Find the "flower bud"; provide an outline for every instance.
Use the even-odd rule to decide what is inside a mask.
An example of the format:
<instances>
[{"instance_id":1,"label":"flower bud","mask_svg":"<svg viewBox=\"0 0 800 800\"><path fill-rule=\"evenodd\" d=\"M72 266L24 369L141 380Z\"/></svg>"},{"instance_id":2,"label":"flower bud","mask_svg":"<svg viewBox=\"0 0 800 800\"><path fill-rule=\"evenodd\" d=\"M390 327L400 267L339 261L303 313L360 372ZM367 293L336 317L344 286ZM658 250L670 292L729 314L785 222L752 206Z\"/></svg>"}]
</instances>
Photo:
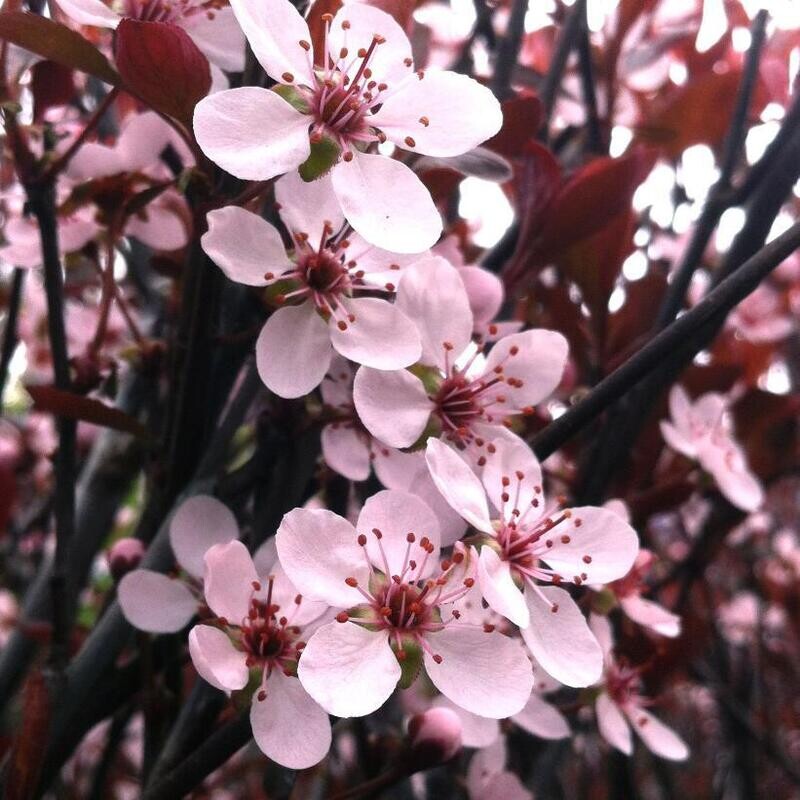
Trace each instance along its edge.
<instances>
[{"instance_id":1,"label":"flower bud","mask_svg":"<svg viewBox=\"0 0 800 800\"><path fill-rule=\"evenodd\" d=\"M109 569L114 580L118 582L127 573L137 568L144 554L144 545L140 539L127 537L120 539L112 545L107 555Z\"/></svg>"},{"instance_id":2,"label":"flower bud","mask_svg":"<svg viewBox=\"0 0 800 800\"><path fill-rule=\"evenodd\" d=\"M462 746L462 728L460 718L453 710L443 707L435 707L412 717L408 725L409 747L409 759L414 771L423 770L447 762L459 752Z\"/></svg>"}]
</instances>

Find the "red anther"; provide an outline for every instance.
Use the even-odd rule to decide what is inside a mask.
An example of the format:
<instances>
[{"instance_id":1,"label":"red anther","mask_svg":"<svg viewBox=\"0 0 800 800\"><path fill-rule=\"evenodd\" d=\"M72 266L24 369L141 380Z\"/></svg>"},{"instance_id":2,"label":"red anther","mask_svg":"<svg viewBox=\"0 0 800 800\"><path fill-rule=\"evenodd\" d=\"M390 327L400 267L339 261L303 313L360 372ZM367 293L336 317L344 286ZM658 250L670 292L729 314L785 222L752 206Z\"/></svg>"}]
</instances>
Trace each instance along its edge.
<instances>
[{"instance_id":1,"label":"red anther","mask_svg":"<svg viewBox=\"0 0 800 800\"><path fill-rule=\"evenodd\" d=\"M534 414L535 413L535 409L531 406L527 406L522 409L522 414L526 416L530 416Z\"/></svg>"},{"instance_id":2,"label":"red anther","mask_svg":"<svg viewBox=\"0 0 800 800\"><path fill-rule=\"evenodd\" d=\"M365 58L367 54L367 50L364 48L360 48L357 52L358 57L363 59L364 58Z\"/></svg>"},{"instance_id":3,"label":"red anther","mask_svg":"<svg viewBox=\"0 0 800 800\"><path fill-rule=\"evenodd\" d=\"M348 319L350 323L354 323L356 321L356 317L354 314L350 313L348 315Z\"/></svg>"},{"instance_id":4,"label":"red anther","mask_svg":"<svg viewBox=\"0 0 800 800\"><path fill-rule=\"evenodd\" d=\"M350 30L351 24L348 20L343 20L341 24L342 29L346 30Z\"/></svg>"},{"instance_id":5,"label":"red anther","mask_svg":"<svg viewBox=\"0 0 800 800\"><path fill-rule=\"evenodd\" d=\"M458 621L461 617L461 612L457 610L453 610L452 612L452 616Z\"/></svg>"},{"instance_id":6,"label":"red anther","mask_svg":"<svg viewBox=\"0 0 800 800\"><path fill-rule=\"evenodd\" d=\"M489 333L492 335L496 335L498 331L498 329L497 325L493 324L491 324L488 329Z\"/></svg>"},{"instance_id":7,"label":"red anther","mask_svg":"<svg viewBox=\"0 0 800 800\"><path fill-rule=\"evenodd\" d=\"M483 628L484 632L488 633L492 633L495 629L494 625L488 623L484 623Z\"/></svg>"},{"instance_id":8,"label":"red anther","mask_svg":"<svg viewBox=\"0 0 800 800\"><path fill-rule=\"evenodd\" d=\"M454 345L450 342L448 341L444 341L443 344L443 348L448 351L452 351L454 349Z\"/></svg>"},{"instance_id":9,"label":"red anther","mask_svg":"<svg viewBox=\"0 0 800 800\"><path fill-rule=\"evenodd\" d=\"M573 581L575 585L580 586L583 582L581 577L577 575L573 577Z\"/></svg>"},{"instance_id":10,"label":"red anther","mask_svg":"<svg viewBox=\"0 0 800 800\"><path fill-rule=\"evenodd\" d=\"M398 661L403 662L407 659L407 652L401 649L396 652L396 657Z\"/></svg>"},{"instance_id":11,"label":"red anther","mask_svg":"<svg viewBox=\"0 0 800 800\"><path fill-rule=\"evenodd\" d=\"M372 77L372 70L368 68L366 68L363 74L366 79L368 79Z\"/></svg>"},{"instance_id":12,"label":"red anther","mask_svg":"<svg viewBox=\"0 0 800 800\"><path fill-rule=\"evenodd\" d=\"M347 612L345 611L341 611L343 612L339 612L336 616L336 620L341 623L345 623L349 620L349 616Z\"/></svg>"},{"instance_id":13,"label":"red anther","mask_svg":"<svg viewBox=\"0 0 800 800\"><path fill-rule=\"evenodd\" d=\"M514 345L509 350L509 355L514 356L518 354L519 350L518 346Z\"/></svg>"},{"instance_id":14,"label":"red anther","mask_svg":"<svg viewBox=\"0 0 800 800\"><path fill-rule=\"evenodd\" d=\"M355 277L359 279L363 279L365 273L363 270L359 270L355 273ZM352 266L355 266L355 262L352 262Z\"/></svg>"},{"instance_id":15,"label":"red anther","mask_svg":"<svg viewBox=\"0 0 800 800\"><path fill-rule=\"evenodd\" d=\"M486 460L485 456L480 456L477 462L479 467L480 466L485 466L486 462Z\"/></svg>"},{"instance_id":16,"label":"red anther","mask_svg":"<svg viewBox=\"0 0 800 800\"><path fill-rule=\"evenodd\" d=\"M487 447L487 451L491 454L495 454L496 452L496 447L491 442Z\"/></svg>"},{"instance_id":17,"label":"red anther","mask_svg":"<svg viewBox=\"0 0 800 800\"><path fill-rule=\"evenodd\" d=\"M230 625L229 624L227 618L221 616L217 618L217 623L222 626L226 627Z\"/></svg>"},{"instance_id":18,"label":"red anther","mask_svg":"<svg viewBox=\"0 0 800 800\"><path fill-rule=\"evenodd\" d=\"M548 548L552 548L553 544L553 542L551 539L547 539L546 541L545 539L545 543Z\"/></svg>"},{"instance_id":19,"label":"red anther","mask_svg":"<svg viewBox=\"0 0 800 800\"><path fill-rule=\"evenodd\" d=\"M340 50L339 58L344 59L347 57L348 53L348 49L344 47L343 46Z\"/></svg>"},{"instance_id":20,"label":"red anther","mask_svg":"<svg viewBox=\"0 0 800 800\"><path fill-rule=\"evenodd\" d=\"M399 575L394 575L393 574L392 579L395 584L400 585L402 581Z\"/></svg>"},{"instance_id":21,"label":"red anther","mask_svg":"<svg viewBox=\"0 0 800 800\"><path fill-rule=\"evenodd\" d=\"M576 528L579 527L581 527L582 523L582 519L578 518L576 518L574 522Z\"/></svg>"},{"instance_id":22,"label":"red anther","mask_svg":"<svg viewBox=\"0 0 800 800\"><path fill-rule=\"evenodd\" d=\"M463 562L464 558L464 554L461 552L457 552L452 555L452 560L455 564L459 564Z\"/></svg>"},{"instance_id":23,"label":"red anther","mask_svg":"<svg viewBox=\"0 0 800 800\"><path fill-rule=\"evenodd\" d=\"M434 654L432 657L435 663L440 664L441 664L443 660L442 656L438 654Z\"/></svg>"},{"instance_id":24,"label":"red anther","mask_svg":"<svg viewBox=\"0 0 800 800\"><path fill-rule=\"evenodd\" d=\"M518 470L515 473L518 480L521 481L524 479L524 474L522 471Z\"/></svg>"},{"instance_id":25,"label":"red anther","mask_svg":"<svg viewBox=\"0 0 800 800\"><path fill-rule=\"evenodd\" d=\"M283 305L286 301L286 296L283 294L277 294L274 299L275 303L278 305Z\"/></svg>"},{"instance_id":26,"label":"red anther","mask_svg":"<svg viewBox=\"0 0 800 800\"><path fill-rule=\"evenodd\" d=\"M261 589L261 585L259 581L255 580L250 583L255 591L260 591Z\"/></svg>"},{"instance_id":27,"label":"red anther","mask_svg":"<svg viewBox=\"0 0 800 800\"><path fill-rule=\"evenodd\" d=\"M350 151L346 151L343 155L342 157L344 161L349 163L353 160L354 156L352 152Z\"/></svg>"},{"instance_id":28,"label":"red anther","mask_svg":"<svg viewBox=\"0 0 800 800\"><path fill-rule=\"evenodd\" d=\"M416 539L415 535L413 532L409 532L406 537L407 542L410 543L414 543Z\"/></svg>"},{"instance_id":29,"label":"red anther","mask_svg":"<svg viewBox=\"0 0 800 800\"><path fill-rule=\"evenodd\" d=\"M427 548L428 544L430 543L428 537L423 537L420 541L420 546L423 548Z\"/></svg>"},{"instance_id":30,"label":"red anther","mask_svg":"<svg viewBox=\"0 0 800 800\"><path fill-rule=\"evenodd\" d=\"M341 331L345 331L347 328L347 324L342 320L341 320L337 322L337 326Z\"/></svg>"},{"instance_id":31,"label":"red anther","mask_svg":"<svg viewBox=\"0 0 800 800\"><path fill-rule=\"evenodd\" d=\"M257 696L258 700L263 702L266 698L267 694L265 690L260 690Z\"/></svg>"},{"instance_id":32,"label":"red anther","mask_svg":"<svg viewBox=\"0 0 800 800\"><path fill-rule=\"evenodd\" d=\"M421 123L424 127L428 127L430 123L429 119L425 116L423 116L419 118L420 125Z\"/></svg>"},{"instance_id":33,"label":"red anther","mask_svg":"<svg viewBox=\"0 0 800 800\"><path fill-rule=\"evenodd\" d=\"M378 34L373 34L373 41L378 45L385 43L386 39L382 35Z\"/></svg>"},{"instance_id":34,"label":"red anther","mask_svg":"<svg viewBox=\"0 0 800 800\"><path fill-rule=\"evenodd\" d=\"M407 135L404 139L404 143L409 147L413 147L412 148L416 146L415 140L411 137Z\"/></svg>"},{"instance_id":35,"label":"red anther","mask_svg":"<svg viewBox=\"0 0 800 800\"><path fill-rule=\"evenodd\" d=\"M297 605L300 605L302 601L302 596L301 594L297 594L294 599L294 603Z\"/></svg>"},{"instance_id":36,"label":"red anther","mask_svg":"<svg viewBox=\"0 0 800 800\"><path fill-rule=\"evenodd\" d=\"M284 616L282 616L279 620L279 622L280 626L284 627L288 624L288 619Z\"/></svg>"},{"instance_id":37,"label":"red anther","mask_svg":"<svg viewBox=\"0 0 800 800\"><path fill-rule=\"evenodd\" d=\"M642 716L637 719L637 722L640 726L641 727L645 726L648 722L649 721L646 717Z\"/></svg>"},{"instance_id":38,"label":"red anther","mask_svg":"<svg viewBox=\"0 0 800 800\"><path fill-rule=\"evenodd\" d=\"M580 577L581 577L582 581L584 581L584 582L589 579L587 573L583 572Z\"/></svg>"},{"instance_id":39,"label":"red anther","mask_svg":"<svg viewBox=\"0 0 800 800\"><path fill-rule=\"evenodd\" d=\"M588 564L592 563L592 559L590 555L585 555L581 558L583 562L588 565Z\"/></svg>"},{"instance_id":40,"label":"red anther","mask_svg":"<svg viewBox=\"0 0 800 800\"><path fill-rule=\"evenodd\" d=\"M359 534L357 540L359 545L363 547L366 546L367 542L367 537L363 534Z\"/></svg>"},{"instance_id":41,"label":"red anther","mask_svg":"<svg viewBox=\"0 0 800 800\"><path fill-rule=\"evenodd\" d=\"M392 613L392 609L387 606L385 606L380 609L380 614L385 617L390 617Z\"/></svg>"},{"instance_id":42,"label":"red anther","mask_svg":"<svg viewBox=\"0 0 800 800\"><path fill-rule=\"evenodd\" d=\"M300 641L295 644L295 649L298 653L299 652L305 649L307 643L303 641Z\"/></svg>"},{"instance_id":43,"label":"red anther","mask_svg":"<svg viewBox=\"0 0 800 800\"><path fill-rule=\"evenodd\" d=\"M304 40L300 40L299 43L300 47L306 51L310 51L311 47L310 43Z\"/></svg>"},{"instance_id":44,"label":"red anther","mask_svg":"<svg viewBox=\"0 0 800 800\"><path fill-rule=\"evenodd\" d=\"M294 82L294 78L293 74L287 71L287 72L282 73L282 78L285 82L290 83Z\"/></svg>"},{"instance_id":45,"label":"red anther","mask_svg":"<svg viewBox=\"0 0 800 800\"><path fill-rule=\"evenodd\" d=\"M388 87L389 86L385 83L382 82L378 84L378 91L381 92L385 91Z\"/></svg>"},{"instance_id":46,"label":"red anther","mask_svg":"<svg viewBox=\"0 0 800 800\"><path fill-rule=\"evenodd\" d=\"M501 479L502 485L507 488L510 484L510 480L507 476L503 476Z\"/></svg>"},{"instance_id":47,"label":"red anther","mask_svg":"<svg viewBox=\"0 0 800 800\"><path fill-rule=\"evenodd\" d=\"M372 528L372 532L378 540L382 539L382 534L380 530L376 528Z\"/></svg>"},{"instance_id":48,"label":"red anther","mask_svg":"<svg viewBox=\"0 0 800 800\"><path fill-rule=\"evenodd\" d=\"M448 559L444 559L441 563L441 567L442 571L446 571L449 570L452 565L450 561Z\"/></svg>"},{"instance_id":49,"label":"red anther","mask_svg":"<svg viewBox=\"0 0 800 800\"><path fill-rule=\"evenodd\" d=\"M561 542L564 544L569 544L571 540L571 539L568 535L565 535L561 536Z\"/></svg>"},{"instance_id":50,"label":"red anther","mask_svg":"<svg viewBox=\"0 0 800 800\"><path fill-rule=\"evenodd\" d=\"M563 581L562 575L558 574L554 574L551 579L552 583L557 586L561 584Z\"/></svg>"},{"instance_id":51,"label":"red anther","mask_svg":"<svg viewBox=\"0 0 800 800\"><path fill-rule=\"evenodd\" d=\"M410 67L413 65L413 61L411 58L407 57L408 58L405 58L403 62L405 66Z\"/></svg>"},{"instance_id":52,"label":"red anther","mask_svg":"<svg viewBox=\"0 0 800 800\"><path fill-rule=\"evenodd\" d=\"M556 603L554 603L551 607L551 612L553 613L557 613L559 609L559 605Z\"/></svg>"},{"instance_id":53,"label":"red anther","mask_svg":"<svg viewBox=\"0 0 800 800\"><path fill-rule=\"evenodd\" d=\"M506 492L501 493L501 498L504 503L509 501L510 498L508 493Z\"/></svg>"},{"instance_id":54,"label":"red anther","mask_svg":"<svg viewBox=\"0 0 800 800\"><path fill-rule=\"evenodd\" d=\"M416 570L417 566L417 562L415 560L411 559L409 561L409 566L411 570Z\"/></svg>"},{"instance_id":55,"label":"red anther","mask_svg":"<svg viewBox=\"0 0 800 800\"><path fill-rule=\"evenodd\" d=\"M465 578L463 582L464 586L468 588L472 588L474 586L475 582L474 578Z\"/></svg>"},{"instance_id":56,"label":"red anther","mask_svg":"<svg viewBox=\"0 0 800 800\"><path fill-rule=\"evenodd\" d=\"M505 403L507 399L505 395L497 395L495 399L496 402L501 404Z\"/></svg>"},{"instance_id":57,"label":"red anther","mask_svg":"<svg viewBox=\"0 0 800 800\"><path fill-rule=\"evenodd\" d=\"M385 286L386 290L392 292L394 291L396 287L393 283L386 283Z\"/></svg>"},{"instance_id":58,"label":"red anther","mask_svg":"<svg viewBox=\"0 0 800 800\"><path fill-rule=\"evenodd\" d=\"M348 577L345 579L345 583L349 586L353 588L354 588L358 586L358 582L356 578L354 577Z\"/></svg>"},{"instance_id":59,"label":"red anther","mask_svg":"<svg viewBox=\"0 0 800 800\"><path fill-rule=\"evenodd\" d=\"M271 280L275 277L273 272L268 272L264 274L264 279L269 281L270 280Z\"/></svg>"}]
</instances>

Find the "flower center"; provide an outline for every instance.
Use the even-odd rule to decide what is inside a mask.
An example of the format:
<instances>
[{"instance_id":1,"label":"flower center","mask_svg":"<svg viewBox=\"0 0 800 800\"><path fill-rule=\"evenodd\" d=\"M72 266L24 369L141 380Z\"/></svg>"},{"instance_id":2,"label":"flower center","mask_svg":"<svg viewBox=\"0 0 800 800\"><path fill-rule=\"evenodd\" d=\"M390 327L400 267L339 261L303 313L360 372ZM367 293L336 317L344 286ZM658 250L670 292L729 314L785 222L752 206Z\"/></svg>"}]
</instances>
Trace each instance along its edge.
<instances>
[{"instance_id":1,"label":"flower center","mask_svg":"<svg viewBox=\"0 0 800 800\"><path fill-rule=\"evenodd\" d=\"M434 399L435 411L442 423L444 431L452 438L463 441L469 437L469 426L483 416L483 409L479 402L479 389L460 372L456 372L443 381Z\"/></svg>"}]
</instances>

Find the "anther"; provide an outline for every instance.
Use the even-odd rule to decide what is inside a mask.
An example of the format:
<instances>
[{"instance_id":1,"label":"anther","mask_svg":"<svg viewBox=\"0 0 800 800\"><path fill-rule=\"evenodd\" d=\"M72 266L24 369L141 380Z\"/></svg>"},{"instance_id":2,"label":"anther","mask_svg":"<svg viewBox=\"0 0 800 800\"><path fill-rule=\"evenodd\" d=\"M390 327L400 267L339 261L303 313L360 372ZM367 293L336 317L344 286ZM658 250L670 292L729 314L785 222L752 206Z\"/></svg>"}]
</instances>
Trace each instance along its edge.
<instances>
[{"instance_id":1,"label":"anther","mask_svg":"<svg viewBox=\"0 0 800 800\"><path fill-rule=\"evenodd\" d=\"M430 123L429 119L425 116L423 116L419 118L420 125L421 123L424 127L428 127Z\"/></svg>"},{"instance_id":2,"label":"anther","mask_svg":"<svg viewBox=\"0 0 800 800\"><path fill-rule=\"evenodd\" d=\"M345 579L345 583L352 588L354 588L358 586L358 582L356 578L354 577L348 577Z\"/></svg>"},{"instance_id":3,"label":"anther","mask_svg":"<svg viewBox=\"0 0 800 800\"><path fill-rule=\"evenodd\" d=\"M293 74L287 71L287 72L282 73L282 78L285 82L290 83L294 82L294 78Z\"/></svg>"},{"instance_id":4,"label":"anther","mask_svg":"<svg viewBox=\"0 0 800 800\"><path fill-rule=\"evenodd\" d=\"M349 614L345 611L341 611L336 616L336 621L340 623L346 623L349 619Z\"/></svg>"},{"instance_id":5,"label":"anther","mask_svg":"<svg viewBox=\"0 0 800 800\"><path fill-rule=\"evenodd\" d=\"M339 330L344 331L347 329L347 325L344 321L340 320L339 322L338 320L337 326Z\"/></svg>"},{"instance_id":6,"label":"anther","mask_svg":"<svg viewBox=\"0 0 800 800\"><path fill-rule=\"evenodd\" d=\"M300 47L306 51L310 51L311 47L310 43L304 40L300 40L299 43Z\"/></svg>"},{"instance_id":7,"label":"anther","mask_svg":"<svg viewBox=\"0 0 800 800\"><path fill-rule=\"evenodd\" d=\"M409 147L415 147L416 144L414 139L410 136L406 136L404 139L405 144Z\"/></svg>"}]
</instances>

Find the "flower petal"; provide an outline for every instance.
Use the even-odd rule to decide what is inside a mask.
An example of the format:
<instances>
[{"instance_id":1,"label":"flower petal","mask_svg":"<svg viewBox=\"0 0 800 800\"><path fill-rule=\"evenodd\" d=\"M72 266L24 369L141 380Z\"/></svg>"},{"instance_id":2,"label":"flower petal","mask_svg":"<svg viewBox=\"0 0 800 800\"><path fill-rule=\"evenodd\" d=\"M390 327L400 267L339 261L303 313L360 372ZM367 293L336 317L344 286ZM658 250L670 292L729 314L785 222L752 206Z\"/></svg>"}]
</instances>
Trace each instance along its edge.
<instances>
[{"instance_id":1,"label":"flower petal","mask_svg":"<svg viewBox=\"0 0 800 800\"><path fill-rule=\"evenodd\" d=\"M633 728L651 752L663 758L676 761L682 761L688 758L689 750L686 744L672 729L646 710L638 707L632 707L624 709Z\"/></svg>"},{"instance_id":2,"label":"flower petal","mask_svg":"<svg viewBox=\"0 0 800 800\"><path fill-rule=\"evenodd\" d=\"M208 625L195 625L189 633L189 651L196 670L203 679L214 687L226 692L242 689L246 686L249 678L249 670L246 664L245 653L236 649L229 638L223 631Z\"/></svg>"},{"instance_id":3,"label":"flower petal","mask_svg":"<svg viewBox=\"0 0 800 800\"><path fill-rule=\"evenodd\" d=\"M426 460L432 478L438 490L453 509L472 525L483 532L490 533L494 531L489 515L485 492L481 482L466 463L453 449L436 439L430 438L427 443Z\"/></svg>"},{"instance_id":4,"label":"flower petal","mask_svg":"<svg viewBox=\"0 0 800 800\"><path fill-rule=\"evenodd\" d=\"M664 636L672 638L679 636L681 631L681 618L657 603L644 598L637 594L633 594L620 598L620 605L625 614L632 620Z\"/></svg>"},{"instance_id":5,"label":"flower petal","mask_svg":"<svg viewBox=\"0 0 800 800\"><path fill-rule=\"evenodd\" d=\"M358 153L349 161L341 160L332 171L333 186L345 216L355 230L370 243L389 251L400 253L417 253L427 249L435 243L442 231L441 218L427 189L409 167L383 155Z\"/></svg>"},{"instance_id":6,"label":"flower petal","mask_svg":"<svg viewBox=\"0 0 800 800\"><path fill-rule=\"evenodd\" d=\"M426 635L426 641L434 655L441 656L441 664L426 650L424 657L425 666L432 683L454 703L479 716L502 719L519 712L525 705L533 687L533 675L530 662L519 642L498 632L488 633L479 628L459 624L455 622L440 631Z\"/></svg>"},{"instance_id":7,"label":"flower petal","mask_svg":"<svg viewBox=\"0 0 800 800\"><path fill-rule=\"evenodd\" d=\"M329 324L331 343L339 353L352 361L380 370L392 370L406 367L418 361L421 351L420 338L414 323L399 307L379 298L362 297L348 299L342 302L349 316L348 321L337 321L332 317ZM343 331L339 322L347 326Z\"/></svg>"},{"instance_id":8,"label":"flower petal","mask_svg":"<svg viewBox=\"0 0 800 800\"><path fill-rule=\"evenodd\" d=\"M478 578L482 595L493 610L505 617L521 628L527 627L529 623L529 612L522 592L513 581L508 563L500 558L496 552L488 545L481 548L478 564Z\"/></svg>"},{"instance_id":9,"label":"flower petal","mask_svg":"<svg viewBox=\"0 0 800 800\"><path fill-rule=\"evenodd\" d=\"M287 0L232 0L230 4L254 54L269 76L279 82L311 86L315 85L312 69L312 59L309 52L300 45L301 40L310 44L312 40L307 24L295 7ZM293 76L290 81L285 73Z\"/></svg>"},{"instance_id":10,"label":"flower petal","mask_svg":"<svg viewBox=\"0 0 800 800\"><path fill-rule=\"evenodd\" d=\"M390 446L399 448L411 446L422 434L427 424L433 406L420 379L404 369L387 372L361 366L356 373L353 394L355 406L361 421L373 436Z\"/></svg>"},{"instance_id":11,"label":"flower petal","mask_svg":"<svg viewBox=\"0 0 800 800\"><path fill-rule=\"evenodd\" d=\"M444 370L448 361L450 365L465 349L471 340L473 321L467 294L457 270L441 257L430 256L421 259L404 270L398 287L396 304L414 323L419 331L422 344L421 362Z\"/></svg>"},{"instance_id":12,"label":"flower petal","mask_svg":"<svg viewBox=\"0 0 800 800\"><path fill-rule=\"evenodd\" d=\"M387 632L370 632L365 628L350 622L332 622L319 628L309 640L299 661L298 675L306 691L329 713L339 717L363 716L377 710L392 694L401 675L401 669L390 647Z\"/></svg>"},{"instance_id":13,"label":"flower petal","mask_svg":"<svg viewBox=\"0 0 800 800\"><path fill-rule=\"evenodd\" d=\"M624 577L632 567L639 549L638 537L634 529L612 511L598 507L585 506L570 509L571 516L554 527L550 536L553 544L542 557L552 569L559 573L566 580L572 580L574 576L587 576L581 580L591 583L606 583Z\"/></svg>"},{"instance_id":14,"label":"flower petal","mask_svg":"<svg viewBox=\"0 0 800 800\"><path fill-rule=\"evenodd\" d=\"M122 611L128 622L138 629L153 633L170 633L179 631L186 626L197 611L197 602L187 587L182 583L163 574L144 569L138 569L126 574L120 582L118 589L118 598Z\"/></svg>"},{"instance_id":15,"label":"flower petal","mask_svg":"<svg viewBox=\"0 0 800 800\"><path fill-rule=\"evenodd\" d=\"M302 305L280 308L272 314L263 327L256 344L256 357L259 374L265 385L278 396L285 398L293 398L305 395L319 385L328 370L332 354L328 327L308 302Z\"/></svg>"},{"instance_id":16,"label":"flower petal","mask_svg":"<svg viewBox=\"0 0 800 800\"><path fill-rule=\"evenodd\" d=\"M275 93L258 87L241 87L215 93L206 97L196 105L194 115L194 131L198 144L207 157L237 178L252 180L266 180L296 168L307 159L310 153L310 144L308 134L309 117L300 113Z\"/></svg>"},{"instance_id":17,"label":"flower petal","mask_svg":"<svg viewBox=\"0 0 800 800\"><path fill-rule=\"evenodd\" d=\"M629 756L633 753L633 745L631 731L629 725L618 707L604 691L597 697L595 706L598 728L604 739L612 746Z\"/></svg>"},{"instance_id":18,"label":"flower petal","mask_svg":"<svg viewBox=\"0 0 800 800\"><path fill-rule=\"evenodd\" d=\"M212 17L202 13L183 17L180 22L195 43L211 63L228 72L242 72L245 65L245 37L232 9L228 7L214 8Z\"/></svg>"},{"instance_id":19,"label":"flower petal","mask_svg":"<svg viewBox=\"0 0 800 800\"><path fill-rule=\"evenodd\" d=\"M259 287L266 285L265 272L279 274L291 269L292 265L286 253L280 234L271 224L257 215L237 206L227 206L211 211L207 216L208 230L201 238L201 244L204 251L232 281L246 285Z\"/></svg>"},{"instance_id":20,"label":"flower petal","mask_svg":"<svg viewBox=\"0 0 800 800\"><path fill-rule=\"evenodd\" d=\"M253 590L253 582L258 581L258 576L252 559L244 544L239 541L232 541L225 544L214 545L206 552L205 561L204 593L207 604L216 615L225 619L233 625L239 625L247 615Z\"/></svg>"},{"instance_id":21,"label":"flower petal","mask_svg":"<svg viewBox=\"0 0 800 800\"><path fill-rule=\"evenodd\" d=\"M281 565L290 579L304 596L317 600L322 600L337 608L347 608L360 602L362 598L358 591L346 585L345 578L354 577L362 585L367 585L369 570L361 548L358 544L356 531L348 521L330 511L319 509L298 509L291 511L284 516L276 535L277 549Z\"/></svg>"},{"instance_id":22,"label":"flower petal","mask_svg":"<svg viewBox=\"0 0 800 800\"><path fill-rule=\"evenodd\" d=\"M499 276L486 269L476 266L466 266L459 268L458 273L467 293L476 328L482 328L489 324L501 310L505 294L503 283Z\"/></svg>"},{"instance_id":23,"label":"flower petal","mask_svg":"<svg viewBox=\"0 0 800 800\"><path fill-rule=\"evenodd\" d=\"M126 235L137 239L152 249L170 251L182 248L188 242L188 234L183 219L176 209L165 203L161 202L163 198L159 198L138 214L129 217L124 230Z\"/></svg>"},{"instance_id":24,"label":"flower petal","mask_svg":"<svg viewBox=\"0 0 800 800\"><path fill-rule=\"evenodd\" d=\"M371 465L369 447L365 440L369 436L361 431L355 429L352 424L335 422L323 427L321 434L321 446L324 459L330 468L352 481L364 481L369 477Z\"/></svg>"},{"instance_id":25,"label":"flower petal","mask_svg":"<svg viewBox=\"0 0 800 800\"><path fill-rule=\"evenodd\" d=\"M195 578L202 578L205 571L205 554L213 545L226 543L238 539L239 529L234 514L222 503L213 497L205 495L199 495L182 502L171 520L169 533L171 546L179 565Z\"/></svg>"},{"instance_id":26,"label":"flower petal","mask_svg":"<svg viewBox=\"0 0 800 800\"><path fill-rule=\"evenodd\" d=\"M421 564L424 554L418 544L423 537L427 537L434 548L427 561L428 568L420 577L425 577L438 567L440 540L438 521L432 511L416 496L400 490L382 490L368 498L360 512L356 526L357 533L367 535L367 551L373 565L385 572L384 560L381 551L386 555L390 575L402 574L408 548L407 534L414 533L416 542L411 545L410 558ZM379 546L373 530L379 530L382 535Z\"/></svg>"},{"instance_id":27,"label":"flower petal","mask_svg":"<svg viewBox=\"0 0 800 800\"><path fill-rule=\"evenodd\" d=\"M500 728L497 720L476 715L460 707L443 695L439 695L434 701L434 706L448 708L458 715L461 724L462 742L463 746L468 747L482 748L491 745L500 736Z\"/></svg>"},{"instance_id":28,"label":"flower petal","mask_svg":"<svg viewBox=\"0 0 800 800\"><path fill-rule=\"evenodd\" d=\"M57 0L56 5L70 18L81 25L88 25L106 28L115 29L121 20L120 16L100 0Z\"/></svg>"},{"instance_id":29,"label":"flower petal","mask_svg":"<svg viewBox=\"0 0 800 800\"><path fill-rule=\"evenodd\" d=\"M290 769L305 769L316 764L326 756L331 744L331 727L328 715L310 696L296 677L287 676L279 669L273 671L266 685L266 698L258 700L258 692L253 694L250 717L254 739L264 754L277 763Z\"/></svg>"},{"instance_id":30,"label":"flower petal","mask_svg":"<svg viewBox=\"0 0 800 800\"><path fill-rule=\"evenodd\" d=\"M556 740L569 737L571 732L568 722L560 711L552 705L541 698L537 693L533 693L522 711L512 717L513 721L529 733L540 738L551 740Z\"/></svg>"},{"instance_id":31,"label":"flower petal","mask_svg":"<svg viewBox=\"0 0 800 800\"><path fill-rule=\"evenodd\" d=\"M405 149L431 156L446 157L463 154L490 138L501 129L503 118L500 104L489 89L468 76L449 71L427 71L421 80L416 74L407 77L385 101L378 112L371 117L370 122L383 131L392 142Z\"/></svg>"},{"instance_id":32,"label":"flower petal","mask_svg":"<svg viewBox=\"0 0 800 800\"><path fill-rule=\"evenodd\" d=\"M338 232L344 223L344 217L337 198L334 192L330 175L323 176L313 181L307 182L296 171L287 173L275 182L275 197L278 204L280 218L291 234L305 233L315 248L322 239L325 222L329 223L334 232Z\"/></svg>"},{"instance_id":33,"label":"flower petal","mask_svg":"<svg viewBox=\"0 0 800 800\"><path fill-rule=\"evenodd\" d=\"M599 644L592 634L582 613L572 597L563 589L556 587L538 587L538 592L527 586L525 596L530 615L530 625L521 631L524 640L544 670L565 685L578 688L592 685L601 677L603 663L603 654Z\"/></svg>"},{"instance_id":34,"label":"flower petal","mask_svg":"<svg viewBox=\"0 0 800 800\"><path fill-rule=\"evenodd\" d=\"M492 441L494 452L488 452L482 475L482 480L488 497L504 519L510 522L513 510L518 510L522 513L527 512L526 523L531 524L541 517L545 503L542 488L543 483L541 466L531 448L522 440L515 436L498 438ZM503 500L504 495L508 496L508 501Z\"/></svg>"}]
</instances>

